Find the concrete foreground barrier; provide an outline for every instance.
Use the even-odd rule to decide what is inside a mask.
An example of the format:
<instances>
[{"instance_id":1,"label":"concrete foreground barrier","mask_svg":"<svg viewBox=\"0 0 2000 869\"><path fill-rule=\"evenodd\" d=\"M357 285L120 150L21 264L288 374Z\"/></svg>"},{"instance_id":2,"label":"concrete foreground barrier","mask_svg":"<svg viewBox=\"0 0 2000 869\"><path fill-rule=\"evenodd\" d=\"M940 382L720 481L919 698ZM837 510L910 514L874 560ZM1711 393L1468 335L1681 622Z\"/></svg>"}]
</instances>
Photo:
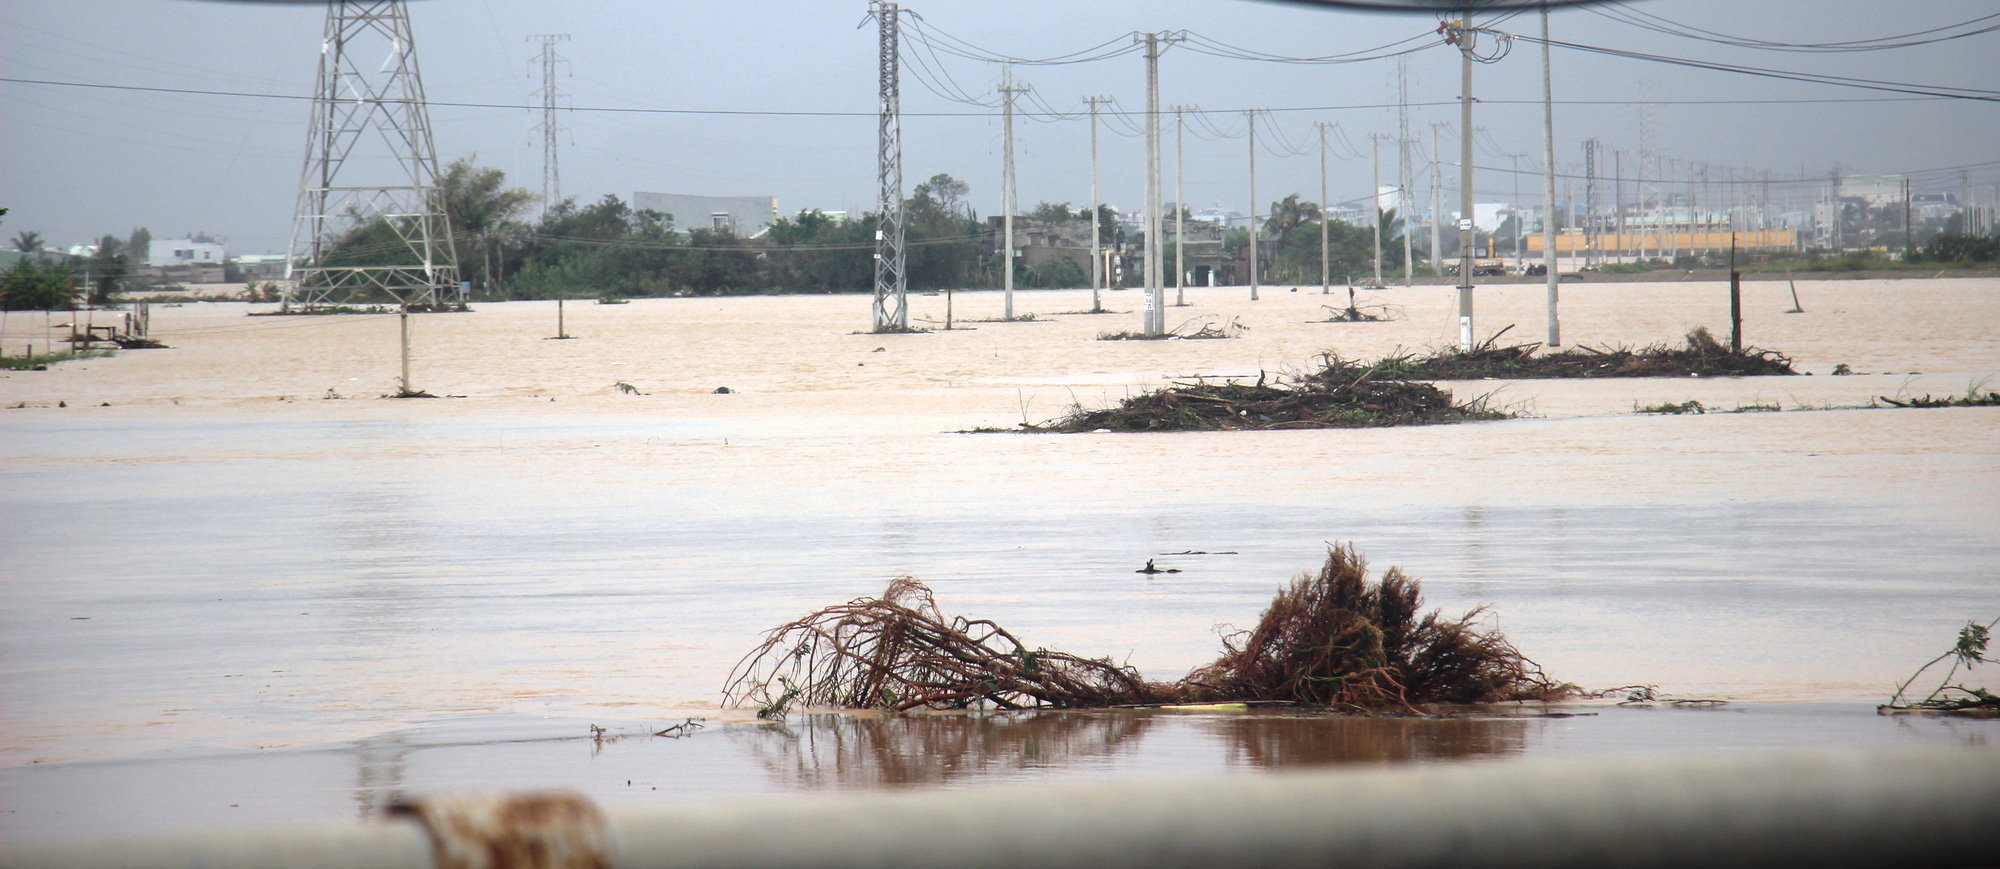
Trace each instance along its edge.
<instances>
[{"instance_id":1,"label":"concrete foreground barrier","mask_svg":"<svg viewBox=\"0 0 2000 869\"><path fill-rule=\"evenodd\" d=\"M0 845L3 869L202 867L625 867L1085 867L1227 866L1452 867L1957 867L2000 866L2000 750L1932 747L1915 749L1636 756L1243 774L1228 777L834 793L711 802L595 807L573 795L443 797L418 801L403 814L377 823Z\"/></svg>"}]
</instances>

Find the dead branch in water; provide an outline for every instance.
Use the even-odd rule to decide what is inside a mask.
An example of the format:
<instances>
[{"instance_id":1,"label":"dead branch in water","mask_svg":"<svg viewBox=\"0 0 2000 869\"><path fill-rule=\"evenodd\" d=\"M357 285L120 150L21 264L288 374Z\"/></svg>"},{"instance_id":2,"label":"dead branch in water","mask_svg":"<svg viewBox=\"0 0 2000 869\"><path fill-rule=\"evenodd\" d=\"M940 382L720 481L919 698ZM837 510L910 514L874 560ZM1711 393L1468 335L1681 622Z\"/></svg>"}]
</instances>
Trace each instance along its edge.
<instances>
[{"instance_id":1,"label":"dead branch in water","mask_svg":"<svg viewBox=\"0 0 2000 869\"><path fill-rule=\"evenodd\" d=\"M2000 661L1985 657L1992 629L2000 622L2000 617L1984 625L1970 621L1961 629L1954 647L1926 663L1901 684L1888 703L1877 708L1882 713L1921 711L1960 713L2000 713L2000 696L1983 688L1954 683L1961 667L1969 672L1980 663L2000 664ZM1910 686L1928 670L1947 659L1952 659L1952 666L1936 688L1922 700L1906 703L1903 698Z\"/></svg>"},{"instance_id":2,"label":"dead branch in water","mask_svg":"<svg viewBox=\"0 0 2000 869\"><path fill-rule=\"evenodd\" d=\"M911 577L896 578L880 598L862 598L822 610L769 631L764 642L738 663L724 690L725 703L758 705L760 718L781 715L791 705L890 710L965 708L983 700L1004 709L1045 706L1058 708L1150 703L1170 699L1164 687L1144 681L1136 671L1104 659L1087 659L1061 652L1029 648L991 620L946 617L938 608L929 587Z\"/></svg>"},{"instance_id":3,"label":"dead branch in water","mask_svg":"<svg viewBox=\"0 0 2000 869\"><path fill-rule=\"evenodd\" d=\"M1415 704L1560 699L1576 689L1549 679L1499 633L1477 627L1483 607L1455 619L1421 613L1420 583L1393 568L1376 583L1368 582L1365 562L1348 546L1334 546L1319 573L1302 575L1277 595L1254 629L1225 637L1223 656L1174 683L1149 682L1130 667L1045 649L1030 651L1017 637L991 621L944 617L926 586L909 576L894 580L881 598L860 598L779 626L736 665L724 689L725 704L758 706L762 717L779 716L793 705L887 710L954 709L989 703L1003 709L1031 707L1084 708L1198 701L1281 702L1354 711L1413 710Z\"/></svg>"}]
</instances>

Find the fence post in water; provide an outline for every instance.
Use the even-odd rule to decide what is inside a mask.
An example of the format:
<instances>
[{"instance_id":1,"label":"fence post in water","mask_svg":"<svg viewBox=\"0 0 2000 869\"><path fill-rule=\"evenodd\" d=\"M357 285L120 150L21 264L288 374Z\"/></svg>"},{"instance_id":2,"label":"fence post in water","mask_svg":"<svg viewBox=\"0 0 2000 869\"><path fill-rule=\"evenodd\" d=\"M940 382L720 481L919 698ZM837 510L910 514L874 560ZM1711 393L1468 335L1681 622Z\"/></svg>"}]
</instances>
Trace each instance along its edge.
<instances>
[{"instance_id":1,"label":"fence post in water","mask_svg":"<svg viewBox=\"0 0 2000 869\"><path fill-rule=\"evenodd\" d=\"M1742 348L1741 343L1741 324L1742 320L1740 300L1740 273L1736 267L1736 235L1732 231L1729 264L1731 335L1731 351L1740 352Z\"/></svg>"}]
</instances>

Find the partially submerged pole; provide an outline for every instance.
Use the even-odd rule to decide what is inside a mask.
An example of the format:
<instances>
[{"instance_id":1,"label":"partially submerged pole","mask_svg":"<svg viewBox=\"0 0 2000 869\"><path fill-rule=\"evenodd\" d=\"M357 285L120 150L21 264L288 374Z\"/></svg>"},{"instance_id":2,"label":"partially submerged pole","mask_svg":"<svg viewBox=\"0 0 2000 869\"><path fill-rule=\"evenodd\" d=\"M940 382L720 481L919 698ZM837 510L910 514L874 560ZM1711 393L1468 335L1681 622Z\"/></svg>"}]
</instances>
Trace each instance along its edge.
<instances>
[{"instance_id":1,"label":"partially submerged pole","mask_svg":"<svg viewBox=\"0 0 2000 869\"><path fill-rule=\"evenodd\" d=\"M1473 177L1473 143L1474 139L1472 86L1473 80L1472 29L1470 9L1461 11L1459 48L1462 56L1460 202L1459 232L1460 260L1457 305L1461 352L1469 352L1474 348L1473 293L1473 275L1476 253Z\"/></svg>"},{"instance_id":2,"label":"partially submerged pole","mask_svg":"<svg viewBox=\"0 0 2000 869\"><path fill-rule=\"evenodd\" d=\"M1733 352L1742 352L1741 334L1742 318L1740 292L1740 273L1736 267L1736 233L1732 232L1730 237L1729 274L1731 331L1731 347Z\"/></svg>"},{"instance_id":3,"label":"partially submerged pole","mask_svg":"<svg viewBox=\"0 0 2000 869\"><path fill-rule=\"evenodd\" d=\"M1555 152L1553 130L1552 87L1550 60L1548 9L1544 6L1541 10L1542 50L1542 79L1544 94L1545 158L1544 186L1545 202L1543 225L1544 248L1543 257L1546 279L1546 293L1547 347L1560 347L1560 335L1558 309L1558 294L1559 272L1555 251L1556 232L1555 227L1556 192L1555 183Z\"/></svg>"},{"instance_id":4,"label":"partially submerged pole","mask_svg":"<svg viewBox=\"0 0 2000 869\"><path fill-rule=\"evenodd\" d=\"M401 306L400 313L401 359L401 392L405 394L412 393L416 391L411 382L411 355L410 350L411 338L410 315L409 307L406 303Z\"/></svg>"}]
</instances>

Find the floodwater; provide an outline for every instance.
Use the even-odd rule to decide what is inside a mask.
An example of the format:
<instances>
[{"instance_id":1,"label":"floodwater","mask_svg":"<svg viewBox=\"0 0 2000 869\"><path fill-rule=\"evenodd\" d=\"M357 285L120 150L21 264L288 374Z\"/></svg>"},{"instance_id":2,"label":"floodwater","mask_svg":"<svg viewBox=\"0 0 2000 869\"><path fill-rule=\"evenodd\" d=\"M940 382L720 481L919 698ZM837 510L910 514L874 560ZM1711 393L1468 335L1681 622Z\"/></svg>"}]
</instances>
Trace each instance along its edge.
<instances>
[{"instance_id":1,"label":"floodwater","mask_svg":"<svg viewBox=\"0 0 2000 869\"><path fill-rule=\"evenodd\" d=\"M1167 319L1241 323L1232 341L1097 342L1097 332L1135 328L1138 314L1086 315L1088 292L1017 294L1037 320L918 335L866 335L864 297L755 297L566 305L569 341L555 341L554 303L516 303L417 318L413 384L450 399L387 402L397 369L395 317L251 318L242 304L154 307L153 334L174 346L1 377L0 474L0 835L347 816L405 788L577 786L609 800L627 778L669 796L900 784L967 784L1027 775L1147 775L1341 761L1502 760L1527 753L1989 738L1995 723L1879 719L1868 704L1949 644L1963 621L2000 614L2000 409L1854 410L1873 396L1959 393L2000 371L2000 280L1800 282L1801 315L1783 283L1746 285L1746 338L1789 353L1815 377L1449 384L1528 414L1513 421L1399 430L1058 436L956 433L1038 419L1193 375L1254 377L1301 366L1323 349L1363 357L1451 340L1449 287L1363 291L1405 316L1386 324L1326 324L1317 288L1201 289ZM779 730L717 706L728 669L772 625L911 573L931 584L947 612L996 619L1033 644L1123 660L1165 679L1214 657L1219 626L1251 622L1280 582L1317 564L1331 540L1422 578L1429 602L1453 611L1489 604L1493 621L1555 677L1594 687L1653 683L1669 694L1733 699L1727 711L1611 710L1589 717L1429 722L1119 714L907 721L798 716ZM1564 285L1565 339L1593 345L1671 341L1693 325L1726 326L1726 291L1710 283ZM1527 340L1542 333L1540 286L1481 288L1481 329ZM1634 416L1632 405L1691 399L1713 408L1779 404L1779 413ZM13 354L57 324L13 313L0 341ZM997 293L952 297L954 319L998 316ZM635 736L691 716L711 726L682 741ZM917 320L943 321L945 297L913 297ZM1132 573L1150 557L1185 572L1152 578ZM577 742L593 721L628 739ZM1129 312L1138 294L1115 292L1105 306ZM166 800L197 781L201 799Z\"/></svg>"}]
</instances>

